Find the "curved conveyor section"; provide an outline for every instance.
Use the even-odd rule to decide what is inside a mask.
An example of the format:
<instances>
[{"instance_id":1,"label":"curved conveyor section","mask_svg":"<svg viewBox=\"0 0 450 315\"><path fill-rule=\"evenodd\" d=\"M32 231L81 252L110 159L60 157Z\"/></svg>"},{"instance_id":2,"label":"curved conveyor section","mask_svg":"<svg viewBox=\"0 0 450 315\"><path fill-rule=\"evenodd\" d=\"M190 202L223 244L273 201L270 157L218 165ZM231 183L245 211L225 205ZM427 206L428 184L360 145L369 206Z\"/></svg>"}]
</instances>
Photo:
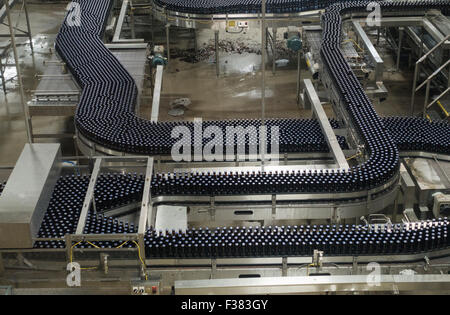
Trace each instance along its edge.
<instances>
[{"instance_id":1,"label":"curved conveyor section","mask_svg":"<svg viewBox=\"0 0 450 315\"><path fill-rule=\"evenodd\" d=\"M184 233L180 231L167 231L166 236L160 236L152 228L145 233L146 258L185 258L299 256L311 256L314 249L323 250L325 254L334 256L369 255L392 261L392 257L386 258L382 255L396 255L397 258L405 261L419 259L426 255L431 257L449 254L450 239L448 234L450 221L446 218L417 222L409 224L397 224L388 229L376 230L363 225L335 225L248 227L228 227L212 229L189 229ZM90 180L90 176L78 176L72 175L59 178L38 235L39 238L61 238L68 234L74 234ZM136 202L142 198L144 183L144 176L113 174L102 174L98 179L95 194L97 212ZM92 210L87 217L84 234L136 233L138 228L113 218L98 217ZM37 241L34 248L47 249L60 249L64 251L65 245L64 241ZM115 248L123 244L122 240L113 241L93 242L99 248ZM76 248L92 248L92 245L82 242ZM134 247L133 243L128 243L123 247Z\"/></svg>"},{"instance_id":2,"label":"curved conveyor section","mask_svg":"<svg viewBox=\"0 0 450 315\"><path fill-rule=\"evenodd\" d=\"M163 8L168 11L201 15L228 14L257 14L261 12L261 0L238 0L234 1L226 0L211 0L207 1L201 0L155 0L155 4ZM336 0L266 0L266 13L273 14L297 13L323 9L337 2ZM342 2L346 1L351 2L351 0L343 0Z\"/></svg>"},{"instance_id":3,"label":"curved conveyor section","mask_svg":"<svg viewBox=\"0 0 450 315\"><path fill-rule=\"evenodd\" d=\"M192 174L180 177L154 176L152 184L152 195L226 195L282 193L332 193L365 191L380 187L394 180L399 171L399 150L393 139L404 149L415 151L429 151L445 154L450 154L449 124L428 124L422 120L395 118L389 119L383 124L340 50L342 14L364 12L369 1L340 3L331 5L323 16L323 40L321 53L324 65L342 99L360 138L364 141L369 156L364 164L347 170L331 171L303 171L275 174L270 173L242 174L222 174L215 176L204 174ZM75 120L77 128L82 135L93 142L122 152L146 154L163 154L169 152L175 140L170 137L173 126L182 124L193 130L193 123L155 123L138 118L134 112L138 92L132 77L102 43L101 36L112 1L108 0L91 1L79 0L82 14L80 27L66 20L62 26L56 41L56 48L83 89ZM449 9L448 1L422 1L418 2L380 2L384 16L404 10L440 9L446 15ZM305 136L300 133L283 132L283 126L289 122L304 129L305 120L271 120L268 125L280 124L282 133L280 147ZM225 122L213 122L223 127L229 125L242 124L242 120ZM305 142L323 143L323 139L311 138ZM260 121L248 121L245 123L258 125ZM386 125L391 125L392 135L386 129Z\"/></svg>"},{"instance_id":4,"label":"curved conveyor section","mask_svg":"<svg viewBox=\"0 0 450 315\"><path fill-rule=\"evenodd\" d=\"M248 184L257 191L271 191L275 188L284 191L289 187L296 191L315 191L355 190L379 185L395 175L398 169L398 146L401 150L434 152L449 154L449 138L448 125L438 124L429 125L426 121L409 118L389 118L381 122L358 82L340 53L339 47L341 14L364 10L367 1L332 5L323 16L324 31L324 42L322 54L326 66L334 79L334 83L340 92L355 125L370 151L370 159L363 165L353 168L349 172L325 173L260 174L238 176L234 174L227 179L211 178L204 175L189 176L196 179L196 188L204 189L201 193L211 193L205 186L215 187L220 182L225 192L236 193ZM324 250L326 255L401 255L407 257L417 254L434 256L448 253L450 242L448 235L449 219L439 219L419 222L405 225L401 224L379 231L360 225L287 226L283 227L197 229L190 229L185 233L170 230L166 236L159 236L150 228L145 235L146 257L173 258L250 257L311 255L314 249ZM149 153L160 148L156 145L171 128L172 124L154 124L137 118L133 113L136 96L136 88L132 79L119 63L103 45L99 38L110 6L110 0L80 1L83 9L83 27L71 28L65 22L57 39L57 48L83 87L83 97L76 116L77 128L87 137L94 141L130 152ZM83 198L89 183L89 176L71 176L59 178L39 233L39 237L48 238L62 237L75 231L83 203ZM100 211L138 201L143 191L144 179L135 175L101 174L95 192L97 208ZM111 218L98 218L91 210L86 221L85 233L136 233L136 227ZM384 12L435 7L448 13L448 2L427 2L413 3L397 2L382 4ZM171 185L173 191L192 194L181 180L168 183L168 179L156 176L153 181L155 193L160 193L163 185ZM38 241L35 246L39 248L64 248L64 241ZM108 248L120 246L121 242L96 242L97 247ZM81 243L77 247L92 247L88 244Z\"/></svg>"}]
</instances>

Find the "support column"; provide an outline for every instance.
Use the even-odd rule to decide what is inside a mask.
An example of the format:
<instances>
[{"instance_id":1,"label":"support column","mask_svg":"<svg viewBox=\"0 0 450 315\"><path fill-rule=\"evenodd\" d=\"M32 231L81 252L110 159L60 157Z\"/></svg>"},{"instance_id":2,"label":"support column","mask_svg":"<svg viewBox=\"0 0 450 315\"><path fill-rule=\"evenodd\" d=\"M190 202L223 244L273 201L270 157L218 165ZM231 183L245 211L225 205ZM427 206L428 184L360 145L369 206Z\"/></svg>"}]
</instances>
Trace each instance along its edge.
<instances>
[{"instance_id":1,"label":"support column","mask_svg":"<svg viewBox=\"0 0 450 315\"><path fill-rule=\"evenodd\" d=\"M301 86L301 50L299 50L298 53L298 65L297 82L297 93L296 91L297 99L297 105L300 105L301 98L300 96L301 90L300 92Z\"/></svg>"},{"instance_id":2,"label":"support column","mask_svg":"<svg viewBox=\"0 0 450 315\"><path fill-rule=\"evenodd\" d=\"M141 263L141 267L142 277L143 279L147 280L147 271L145 251L145 245L144 234L138 234L138 242L137 242L139 249L139 259Z\"/></svg>"},{"instance_id":3,"label":"support column","mask_svg":"<svg viewBox=\"0 0 450 315\"><path fill-rule=\"evenodd\" d=\"M216 66L216 76L219 77L220 75L220 66L219 53L220 55L219 48L219 30L215 30L215 48Z\"/></svg>"},{"instance_id":4,"label":"support column","mask_svg":"<svg viewBox=\"0 0 450 315\"><path fill-rule=\"evenodd\" d=\"M413 82L412 93L410 109L411 111L411 116L414 116L415 95L416 94L417 82L417 81L419 77L420 70L420 66L421 64L417 62L415 66L415 70L413 78Z\"/></svg>"},{"instance_id":5,"label":"support column","mask_svg":"<svg viewBox=\"0 0 450 315\"><path fill-rule=\"evenodd\" d=\"M30 46L32 53L33 55L34 53L34 48L32 38L30 22L29 17L28 11L27 4L26 0L23 0L24 5L24 9L26 18L27 29L30 42Z\"/></svg>"},{"instance_id":6,"label":"support column","mask_svg":"<svg viewBox=\"0 0 450 315\"><path fill-rule=\"evenodd\" d=\"M130 2L130 16L131 32L131 38L134 39L136 38L135 31L135 24L134 9L132 5L132 2Z\"/></svg>"},{"instance_id":7,"label":"support column","mask_svg":"<svg viewBox=\"0 0 450 315\"><path fill-rule=\"evenodd\" d=\"M420 39L420 49L419 58L421 58L423 56L423 52L424 38L423 39L424 35L424 30L421 26Z\"/></svg>"},{"instance_id":8,"label":"support column","mask_svg":"<svg viewBox=\"0 0 450 315\"><path fill-rule=\"evenodd\" d=\"M165 27L166 27L166 43L167 53L168 67L170 67L170 23L167 23Z\"/></svg>"},{"instance_id":9,"label":"support column","mask_svg":"<svg viewBox=\"0 0 450 315\"><path fill-rule=\"evenodd\" d=\"M310 79L304 79L305 89L305 93L304 97L305 103L305 107L311 107L313 111L313 118L317 119L320 125L323 134L326 140L331 153L332 153L335 162L339 167L341 169L349 170L349 165L343 152L341 148L331 125L325 112L320 101L319 97L316 92ZM306 106L308 102L310 106Z\"/></svg>"},{"instance_id":10,"label":"support column","mask_svg":"<svg viewBox=\"0 0 450 315\"><path fill-rule=\"evenodd\" d=\"M4 75L4 70L3 65L2 58L0 55L0 74L2 81L3 90L6 97L6 83Z\"/></svg>"},{"instance_id":11,"label":"support column","mask_svg":"<svg viewBox=\"0 0 450 315\"><path fill-rule=\"evenodd\" d=\"M423 114L423 118L426 118L426 114L428 102L429 100L430 90L431 80L429 80L426 85L426 91L424 103Z\"/></svg>"},{"instance_id":12,"label":"support column","mask_svg":"<svg viewBox=\"0 0 450 315\"><path fill-rule=\"evenodd\" d=\"M276 44L277 32L277 28L275 27L273 27L273 31L272 44L273 52L272 50L273 56L272 55L273 61L273 71L272 69L274 76L276 72L276 68L277 50Z\"/></svg>"},{"instance_id":13,"label":"support column","mask_svg":"<svg viewBox=\"0 0 450 315\"><path fill-rule=\"evenodd\" d=\"M155 26L154 24L155 22L153 10L154 10L153 4L153 0L152 2L151 19L151 33L153 46L155 45L155 41L154 30Z\"/></svg>"},{"instance_id":14,"label":"support column","mask_svg":"<svg viewBox=\"0 0 450 315\"><path fill-rule=\"evenodd\" d=\"M377 38L376 42L377 46L379 46L380 34L380 27L377 27Z\"/></svg>"},{"instance_id":15,"label":"support column","mask_svg":"<svg viewBox=\"0 0 450 315\"><path fill-rule=\"evenodd\" d=\"M160 99L162 86L163 74L164 67L162 65L158 65L156 69L155 82L153 93L152 107L151 116L151 121L153 122L158 122L160 103Z\"/></svg>"},{"instance_id":16,"label":"support column","mask_svg":"<svg viewBox=\"0 0 450 315\"><path fill-rule=\"evenodd\" d=\"M21 100L22 108L24 112L25 123L28 143L32 143L31 131L30 127L28 106L25 102L25 97L21 72L17 50L15 36L15 31L14 31L10 12L10 8L9 1L4 1L5 5L8 21L11 38L11 42L13 50L16 68Z\"/></svg>"},{"instance_id":17,"label":"support column","mask_svg":"<svg viewBox=\"0 0 450 315\"><path fill-rule=\"evenodd\" d=\"M400 187L397 187L398 191L396 195L396 198L394 202L393 209L392 218L392 222L395 224L397 221L398 209L399 203L399 199L401 195L401 191Z\"/></svg>"},{"instance_id":18,"label":"support column","mask_svg":"<svg viewBox=\"0 0 450 315\"><path fill-rule=\"evenodd\" d=\"M450 67L449 65L448 74L448 86L450 89Z\"/></svg>"},{"instance_id":19,"label":"support column","mask_svg":"<svg viewBox=\"0 0 450 315\"><path fill-rule=\"evenodd\" d=\"M198 49L197 38L196 29L194 28L192 28L194 41L194 50L196 55L198 53Z\"/></svg>"},{"instance_id":20,"label":"support column","mask_svg":"<svg viewBox=\"0 0 450 315\"><path fill-rule=\"evenodd\" d=\"M403 39L404 30L403 27L399 27L399 37L398 50L397 55L396 68L397 72L399 71L399 67L401 54L401 51Z\"/></svg>"},{"instance_id":21,"label":"support column","mask_svg":"<svg viewBox=\"0 0 450 315\"><path fill-rule=\"evenodd\" d=\"M268 50L264 49L267 43L266 20L265 21L266 13L266 0L262 0L262 21L261 25L262 41L262 60L261 65L262 69L261 94L261 103L262 107L261 114L261 125L264 129L266 124L265 119L265 78L266 56L267 51ZM266 142L267 138L267 131L266 136L260 144L261 160L262 171L264 171L265 163Z\"/></svg>"},{"instance_id":22,"label":"support column","mask_svg":"<svg viewBox=\"0 0 450 315\"><path fill-rule=\"evenodd\" d=\"M96 184L101 170L102 160L101 158L96 158L95 161L94 167L92 172L87 191L85 196L83 205L78 221L76 231L76 235L82 235L85 227L86 219L92 202L94 213L97 214L95 206L95 197L94 193Z\"/></svg>"},{"instance_id":23,"label":"support column","mask_svg":"<svg viewBox=\"0 0 450 315\"><path fill-rule=\"evenodd\" d=\"M154 158L149 157L147 161L146 176L144 186L143 196L141 204L141 208L139 220L138 233L144 235L147 229L153 225L151 224L153 216L153 205L151 201L151 180L153 172L154 162Z\"/></svg>"},{"instance_id":24,"label":"support column","mask_svg":"<svg viewBox=\"0 0 450 315\"><path fill-rule=\"evenodd\" d=\"M4 265L1 251L0 254L0 275L1 275L3 274L5 269L4 270Z\"/></svg>"},{"instance_id":25,"label":"support column","mask_svg":"<svg viewBox=\"0 0 450 315\"><path fill-rule=\"evenodd\" d=\"M266 36L267 39L267 35L269 31L267 25L265 28ZM269 44L267 40L265 44L265 49L268 50L268 44Z\"/></svg>"}]
</instances>

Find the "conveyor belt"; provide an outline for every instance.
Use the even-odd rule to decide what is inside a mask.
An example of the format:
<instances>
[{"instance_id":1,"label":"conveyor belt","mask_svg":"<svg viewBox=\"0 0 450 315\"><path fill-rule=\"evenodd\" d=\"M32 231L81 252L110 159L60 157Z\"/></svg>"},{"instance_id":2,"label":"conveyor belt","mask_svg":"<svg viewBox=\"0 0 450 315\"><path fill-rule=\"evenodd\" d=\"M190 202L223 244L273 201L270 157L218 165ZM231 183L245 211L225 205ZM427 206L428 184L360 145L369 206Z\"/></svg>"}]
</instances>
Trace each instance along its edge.
<instances>
[{"instance_id":1,"label":"conveyor belt","mask_svg":"<svg viewBox=\"0 0 450 315\"><path fill-rule=\"evenodd\" d=\"M228 227L213 229L190 229L185 233L178 231L167 231L166 236L158 235L153 229L149 229L145 235L146 257L162 258L255 257L280 256L311 256L314 249L324 250L325 255L379 255L424 253L449 248L450 240L448 234L449 220L445 218L391 226L390 229L376 230L372 226L358 225L278 226L252 228L244 227ZM85 193L89 184L89 176L70 175L59 179L49 206L40 229L38 238L55 238L74 233L83 203ZM99 177L95 192L97 210L99 211L136 202L142 194L144 183L144 176L115 174L103 174ZM117 219L97 217L92 210L87 217L84 233L88 234L111 233L136 233L138 227L121 222ZM64 241L40 241L35 243L35 248L65 248ZM114 248L122 244L121 240L92 243L101 248ZM91 244L81 243L76 248L92 248ZM131 243L125 245L126 248L135 246Z\"/></svg>"},{"instance_id":2,"label":"conveyor belt","mask_svg":"<svg viewBox=\"0 0 450 315\"><path fill-rule=\"evenodd\" d=\"M227 0L212 0L208 1L200 0L155 0L156 4L170 11L197 14L238 14L261 13L261 0L237 0L233 1ZM336 2L335 0L267 0L266 5L267 13L295 13L323 9ZM344 0L343 2L352 0Z\"/></svg>"},{"instance_id":3,"label":"conveyor belt","mask_svg":"<svg viewBox=\"0 0 450 315\"><path fill-rule=\"evenodd\" d=\"M425 151L450 154L449 126L445 124L429 124L425 120L409 118L391 118L381 121L358 81L346 62L340 50L341 28L341 14L364 12L368 1L335 4L329 7L323 17L323 39L321 53L324 64L360 136L364 141L370 154L367 162L346 172L309 172L282 174L269 174L261 173L248 175L214 176L203 174L191 174L185 177L169 177L154 175L151 195L168 194L238 194L249 189L255 193L296 191L323 192L355 191L379 186L387 182L398 172L399 162L398 150ZM404 225L396 225L390 230L374 231L364 226L316 226L298 227L230 228L211 230L189 230L185 233L170 232L166 237L157 236L151 228L144 237L148 257L227 257L287 255L311 255L313 249L323 249L328 254L404 254L448 248L449 244L447 218ZM112 148L134 153L155 154L170 146L170 131L177 124L167 123L157 124L142 120L134 115L137 91L133 80L102 43L100 38L111 4L109 0L90 1L79 0L83 11L81 28L70 26L65 22L57 38L56 48L84 89L75 120L78 130L90 140ZM72 176L60 178L39 233L39 237L60 237L68 233L74 233L83 202L83 197L89 182L89 177ZM133 202L142 190L142 178L125 175L101 176L97 188L98 206L106 208ZM136 233L136 228L110 218L97 219L91 211L86 222L84 233ZM440 9L448 15L449 1L381 3L384 15L404 10ZM37 242L35 247L50 248L63 248L64 242ZM119 243L104 242L96 244L101 247L116 247ZM295 128L289 139L304 138ZM310 120L290 121L298 128ZM321 143L317 138L307 140L313 144ZM221 122L223 127L237 122ZM78 247L91 246L79 243ZM182 123L191 128L192 124ZM287 121L275 121L281 124Z\"/></svg>"},{"instance_id":4,"label":"conveyor belt","mask_svg":"<svg viewBox=\"0 0 450 315\"><path fill-rule=\"evenodd\" d=\"M394 129L393 136L389 134L357 79L346 62L340 50L341 28L341 14L364 12L369 1L340 3L330 6L322 17L323 39L321 52L324 65L331 76L358 133L365 143L370 156L365 164L350 169L334 172L322 171L275 174L260 173L240 176L208 176L204 174L193 174L180 178L155 175L152 184L152 195L210 195L239 194L250 191L254 193L323 192L351 192L375 188L387 183L398 173L399 161L398 149L392 138L403 148L414 151L428 151L445 154L450 154L449 126L445 124L424 125L424 120L399 119L393 124L405 126L405 132ZM175 126L184 125L193 130L193 123L155 123L141 119L134 114L137 94L137 88L131 76L103 44L100 38L111 6L111 0L88 1L79 0L82 14L80 27L65 21L56 40L56 48L83 89L81 100L75 118L77 128L83 136L96 143L123 152L155 155L169 152L176 140L171 138L171 131ZM300 138L313 146L306 149L315 152L322 141L318 138L305 136L297 130L308 130L303 126L304 120L274 120L268 122L268 126L279 125L282 132L280 146L288 146ZM385 16L403 10L415 10L419 12L425 9L436 8L448 13L448 1L422 1L418 2L380 2ZM205 122L205 126L218 124L225 130L226 126L240 124L259 126L259 121L229 121L225 122ZM290 129L284 126L290 122L297 128ZM304 151L303 141L296 148Z\"/></svg>"}]
</instances>

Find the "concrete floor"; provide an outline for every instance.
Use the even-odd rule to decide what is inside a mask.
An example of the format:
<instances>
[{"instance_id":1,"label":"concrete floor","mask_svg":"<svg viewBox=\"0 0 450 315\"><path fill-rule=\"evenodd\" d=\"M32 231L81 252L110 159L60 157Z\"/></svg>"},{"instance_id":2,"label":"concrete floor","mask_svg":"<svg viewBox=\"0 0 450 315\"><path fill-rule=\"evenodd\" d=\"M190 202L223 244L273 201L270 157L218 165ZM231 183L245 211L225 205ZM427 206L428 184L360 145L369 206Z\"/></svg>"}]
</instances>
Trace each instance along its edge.
<instances>
[{"instance_id":1,"label":"concrete floor","mask_svg":"<svg viewBox=\"0 0 450 315\"><path fill-rule=\"evenodd\" d=\"M193 120L196 116L208 120L247 118L261 118L261 76L258 70L258 56L231 55L224 52L220 57L222 74L218 79L215 75L215 64L207 61L194 64L183 62L178 59L172 60L169 69L165 70L159 121L176 120ZM27 101L31 100L32 90L39 84L35 75L43 72L44 66L43 61L50 59L55 36L64 16L65 4L38 4L29 6L34 47L34 58L25 39L18 39L20 56ZM0 90L0 166L14 165L27 140L17 81L14 79L8 83L8 90L5 96ZM273 75L269 65L266 78L266 118L288 118L311 117L311 113L299 108L296 103L296 78L297 74L295 62L291 61L287 67L281 68ZM380 104L375 102L376 109L382 116L407 115L409 110L411 84L410 79L411 73L409 69L406 73L385 73L385 84L390 92L388 99ZM40 117L32 119L34 130L39 133L67 132L73 129L73 117ZM184 116L176 118L169 116L170 102L181 97L189 97L192 103ZM142 115L149 119L151 108L151 99L145 98L142 104ZM380 52L384 58L388 69L393 67L393 58L381 47ZM70 155L75 153L70 140L63 142L63 154ZM177 42L177 32L184 32L172 29L172 41ZM12 66L8 71L8 77L14 77L15 70ZM22 13L19 25L25 27L25 17ZM331 108L326 105L326 110L329 116L333 115ZM310 78L309 72L302 72L302 78ZM15 10L12 16L15 22L19 17ZM1 33L7 32L6 27L0 26ZM164 32L159 35L164 40ZM151 94L148 90L143 94ZM10 56L10 63L14 59ZM417 104L421 102L419 97Z\"/></svg>"},{"instance_id":2,"label":"concrete floor","mask_svg":"<svg viewBox=\"0 0 450 315\"><path fill-rule=\"evenodd\" d=\"M54 43L54 39L60 27L64 14L65 4L37 4L33 5L29 5L30 21L33 36L34 56L31 53L31 49L28 43L28 39L22 38L17 38L18 49L25 93L27 102L32 98L32 90L36 88L38 81L35 74L42 74L44 67L44 60L49 60L51 56L50 48L52 50ZM0 166L9 166L14 165L27 141L26 131L22 107L17 80L15 67L8 67L6 74L8 80L7 87L7 93L5 96L2 89L0 93ZM34 129L39 132L50 132L58 130L65 130L71 123L71 117L46 117L33 120ZM14 26L18 22L19 28L26 29L25 14L19 14L18 10L19 6L13 7L12 16ZM8 28L1 24L0 29L1 34L8 33ZM10 49L8 63L14 63L14 57ZM5 38L1 40L10 40Z\"/></svg>"}]
</instances>

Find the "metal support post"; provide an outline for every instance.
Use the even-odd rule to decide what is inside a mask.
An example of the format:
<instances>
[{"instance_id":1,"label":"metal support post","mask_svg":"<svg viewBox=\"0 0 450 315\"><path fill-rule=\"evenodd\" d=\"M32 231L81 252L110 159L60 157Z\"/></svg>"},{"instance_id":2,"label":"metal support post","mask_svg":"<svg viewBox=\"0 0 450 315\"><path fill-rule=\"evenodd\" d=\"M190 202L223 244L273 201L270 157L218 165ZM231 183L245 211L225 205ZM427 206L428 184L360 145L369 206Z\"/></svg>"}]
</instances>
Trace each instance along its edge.
<instances>
[{"instance_id":1,"label":"metal support post","mask_svg":"<svg viewBox=\"0 0 450 315\"><path fill-rule=\"evenodd\" d=\"M397 194L395 201L394 202L393 208L392 221L393 222L395 223L397 219L398 210L398 206L399 200L401 194L401 190L399 188Z\"/></svg>"},{"instance_id":2,"label":"metal support post","mask_svg":"<svg viewBox=\"0 0 450 315\"><path fill-rule=\"evenodd\" d=\"M349 167L348 163L342 150L337 139L326 114L322 106L319 98L314 88L312 82L308 79L304 79L305 89L305 97L304 95L305 103L309 102L313 110L313 115L318 121L335 161L339 166L339 168L347 170Z\"/></svg>"},{"instance_id":3,"label":"metal support post","mask_svg":"<svg viewBox=\"0 0 450 315\"><path fill-rule=\"evenodd\" d=\"M300 49L298 52L298 67L297 72L298 70L297 77L297 93L296 91L297 99L297 105L300 105L301 97L300 98L301 88L301 51Z\"/></svg>"},{"instance_id":4,"label":"metal support post","mask_svg":"<svg viewBox=\"0 0 450 315\"><path fill-rule=\"evenodd\" d=\"M450 89L450 67L449 65L448 74L448 86Z\"/></svg>"},{"instance_id":5,"label":"metal support post","mask_svg":"<svg viewBox=\"0 0 450 315\"><path fill-rule=\"evenodd\" d=\"M287 261L288 263L288 258L286 257L282 257L282 275L283 277L287 277L288 273L288 266Z\"/></svg>"},{"instance_id":6,"label":"metal support post","mask_svg":"<svg viewBox=\"0 0 450 315\"><path fill-rule=\"evenodd\" d=\"M262 69L261 96L262 107L261 116L261 125L264 131L265 129L265 100L265 78L266 56L267 52L265 48L267 42L266 23L266 0L262 0L262 21L261 25L262 41L262 58L261 65ZM260 144L261 160L262 171L264 171L265 161L266 144L267 138L267 130L266 132L266 136Z\"/></svg>"},{"instance_id":7,"label":"metal support post","mask_svg":"<svg viewBox=\"0 0 450 315\"><path fill-rule=\"evenodd\" d=\"M193 27L192 32L193 32L194 46L194 50L197 55L198 51L197 36L196 28L195 30Z\"/></svg>"},{"instance_id":8,"label":"metal support post","mask_svg":"<svg viewBox=\"0 0 450 315\"><path fill-rule=\"evenodd\" d=\"M136 38L135 27L135 23L134 10L133 5L131 0L130 2L130 17L131 31L131 35L132 39L134 39Z\"/></svg>"},{"instance_id":9,"label":"metal support post","mask_svg":"<svg viewBox=\"0 0 450 315\"><path fill-rule=\"evenodd\" d=\"M154 159L151 157L149 157L147 163L146 174L144 186L143 197L141 205L141 210L140 214L138 230L138 234L145 234L148 227L152 225L148 223L152 220L153 212L153 207L151 201L151 182L153 171L153 167Z\"/></svg>"},{"instance_id":10,"label":"metal support post","mask_svg":"<svg viewBox=\"0 0 450 315\"><path fill-rule=\"evenodd\" d=\"M265 44L265 49L268 50L269 44L267 40ZM265 28L266 36L267 39L267 35L269 31L267 25Z\"/></svg>"},{"instance_id":11,"label":"metal support post","mask_svg":"<svg viewBox=\"0 0 450 315\"><path fill-rule=\"evenodd\" d=\"M11 38L11 44L12 44L16 68L21 100L22 106L24 113L25 123L27 135L28 143L32 143L32 139L30 125L30 121L28 107L25 101L25 97L21 72L20 67L18 54L16 44L15 36L15 32L13 28L11 16L10 12L10 8L9 1L4 1L5 5L8 21Z\"/></svg>"},{"instance_id":12,"label":"metal support post","mask_svg":"<svg viewBox=\"0 0 450 315\"><path fill-rule=\"evenodd\" d=\"M138 234L138 243L137 241L139 248L139 258L141 265L141 267L143 278L147 280L147 269L145 261L146 261L145 252L145 245L144 234Z\"/></svg>"},{"instance_id":13,"label":"metal support post","mask_svg":"<svg viewBox=\"0 0 450 315\"><path fill-rule=\"evenodd\" d=\"M215 30L215 48L216 66L216 76L219 77L220 75L220 68L219 53L220 55L219 48L219 30Z\"/></svg>"},{"instance_id":14,"label":"metal support post","mask_svg":"<svg viewBox=\"0 0 450 315\"><path fill-rule=\"evenodd\" d=\"M401 51L402 45L404 32L404 28L403 27L399 27L399 39L397 55L396 67L397 73L399 70L400 63Z\"/></svg>"},{"instance_id":15,"label":"metal support post","mask_svg":"<svg viewBox=\"0 0 450 315\"><path fill-rule=\"evenodd\" d=\"M25 0L23 0L25 14L27 26L27 29L29 37L30 42L30 46L32 53L33 55L34 53L34 48L32 38L30 22L29 17L27 5L27 1Z\"/></svg>"},{"instance_id":16,"label":"metal support post","mask_svg":"<svg viewBox=\"0 0 450 315\"><path fill-rule=\"evenodd\" d=\"M154 21L155 23L154 14L154 4L152 0L151 18L151 32L152 40L152 44L155 45L155 41L154 30L155 26Z\"/></svg>"},{"instance_id":17,"label":"metal support post","mask_svg":"<svg viewBox=\"0 0 450 315\"><path fill-rule=\"evenodd\" d=\"M162 65L158 65L157 67L155 79L155 83L153 91L152 109L151 116L151 121L153 122L158 122L160 103L160 99L162 86L163 74L164 67Z\"/></svg>"},{"instance_id":18,"label":"metal support post","mask_svg":"<svg viewBox=\"0 0 450 315\"><path fill-rule=\"evenodd\" d=\"M377 27L377 38L376 42L377 46L379 46L380 36L380 27Z\"/></svg>"},{"instance_id":19,"label":"metal support post","mask_svg":"<svg viewBox=\"0 0 450 315\"><path fill-rule=\"evenodd\" d=\"M76 234L83 234L87 216L90 208L91 202L95 205L94 194L96 183L100 172L102 161L101 157L95 160L94 168L92 172L87 192L84 201L81 213L78 222L76 230Z\"/></svg>"},{"instance_id":20,"label":"metal support post","mask_svg":"<svg viewBox=\"0 0 450 315\"><path fill-rule=\"evenodd\" d=\"M421 27L420 38L420 51L419 56L423 56L423 52L424 40L424 31L423 27Z\"/></svg>"},{"instance_id":21,"label":"metal support post","mask_svg":"<svg viewBox=\"0 0 450 315\"><path fill-rule=\"evenodd\" d=\"M428 80L427 84L426 85L426 91L424 103L423 116L423 118L426 118L426 114L427 108L429 97L430 92L431 80Z\"/></svg>"},{"instance_id":22,"label":"metal support post","mask_svg":"<svg viewBox=\"0 0 450 315\"><path fill-rule=\"evenodd\" d=\"M65 245L66 261L69 262L72 260L72 239L71 234L66 234L64 238L65 240Z\"/></svg>"},{"instance_id":23,"label":"metal support post","mask_svg":"<svg viewBox=\"0 0 450 315\"><path fill-rule=\"evenodd\" d=\"M6 81L4 75L4 69L1 55L0 58L0 74L2 81L2 85L5 96L6 96Z\"/></svg>"},{"instance_id":24,"label":"metal support post","mask_svg":"<svg viewBox=\"0 0 450 315\"><path fill-rule=\"evenodd\" d=\"M3 274L5 269L4 268L3 260L2 255L2 254L0 251L0 275L1 275Z\"/></svg>"},{"instance_id":25,"label":"metal support post","mask_svg":"<svg viewBox=\"0 0 450 315\"><path fill-rule=\"evenodd\" d=\"M420 65L423 61L437 49L442 45L446 43L446 41L450 39L450 34L449 34L444 38L436 45L425 54L416 62L415 71L413 79L413 85L411 101L411 115L414 115L415 95L416 92L424 85L426 81L424 82L417 88L417 82L419 77ZM429 80L439 72L443 70L449 63L448 64L449 60L447 62L432 74L427 80ZM423 42L421 46L423 47Z\"/></svg>"},{"instance_id":26,"label":"metal support post","mask_svg":"<svg viewBox=\"0 0 450 315\"><path fill-rule=\"evenodd\" d=\"M375 66L375 71L374 82L381 82L383 79L384 63L382 59L361 25L359 21L353 21L353 28L358 36L357 35L358 41L361 40L364 46L367 50L369 56Z\"/></svg>"},{"instance_id":27,"label":"metal support post","mask_svg":"<svg viewBox=\"0 0 450 315\"><path fill-rule=\"evenodd\" d=\"M167 56L168 66L170 66L170 23L167 23L165 27L166 29L166 40L167 52Z\"/></svg>"},{"instance_id":28,"label":"metal support post","mask_svg":"<svg viewBox=\"0 0 450 315\"><path fill-rule=\"evenodd\" d=\"M113 42L119 41L121 32L122 30L123 21L124 21L126 13L128 6L129 0L123 0L119 16L117 22L115 31L113 37Z\"/></svg>"},{"instance_id":29,"label":"metal support post","mask_svg":"<svg viewBox=\"0 0 450 315\"><path fill-rule=\"evenodd\" d=\"M275 27L273 27L272 45L272 51L273 57L272 55L273 63L273 71L272 69L274 76L276 72L276 67L277 49L276 44L277 32L277 28Z\"/></svg>"},{"instance_id":30,"label":"metal support post","mask_svg":"<svg viewBox=\"0 0 450 315\"><path fill-rule=\"evenodd\" d=\"M417 62L415 66L415 69L413 79L413 85L411 101L411 116L415 115L414 114L415 95L416 94L417 82L419 78L420 68L421 63Z\"/></svg>"}]
</instances>

